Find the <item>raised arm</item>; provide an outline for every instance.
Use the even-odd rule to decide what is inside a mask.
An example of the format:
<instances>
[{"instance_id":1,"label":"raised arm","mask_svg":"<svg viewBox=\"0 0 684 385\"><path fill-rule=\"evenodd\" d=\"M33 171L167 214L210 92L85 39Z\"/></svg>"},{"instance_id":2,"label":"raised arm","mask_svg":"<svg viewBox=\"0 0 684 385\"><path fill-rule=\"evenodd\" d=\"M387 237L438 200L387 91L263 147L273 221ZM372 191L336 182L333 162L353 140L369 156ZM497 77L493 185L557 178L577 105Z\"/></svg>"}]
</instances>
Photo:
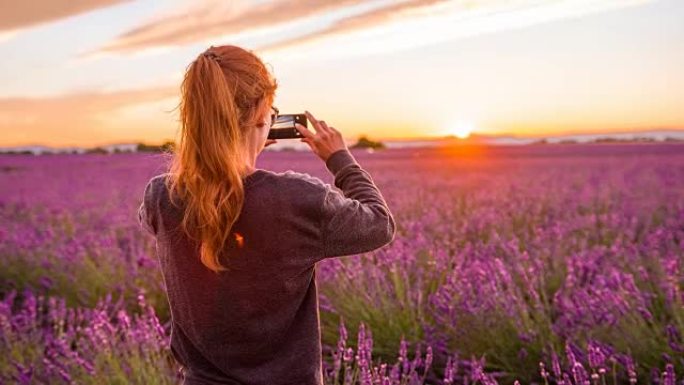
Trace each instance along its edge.
<instances>
[{"instance_id":1,"label":"raised arm","mask_svg":"<svg viewBox=\"0 0 684 385\"><path fill-rule=\"evenodd\" d=\"M349 255L366 252L379 248L391 242L394 238L396 232L394 219L381 193L374 183L369 173L360 166L348 149L341 149L330 155L326 161L326 167L334 176L334 185L342 190L342 194L327 184L325 197L322 207L322 234L324 257L331 257Z\"/></svg>"},{"instance_id":2,"label":"raised arm","mask_svg":"<svg viewBox=\"0 0 684 385\"><path fill-rule=\"evenodd\" d=\"M384 199L368 173L362 169L347 147L341 132L323 120L318 120L309 111L305 111L308 120L312 123L315 133L298 123L294 125L302 135L301 141L306 142L315 154L321 158L334 176L334 185L343 192L338 192L331 185L326 185L324 197L321 207L321 234L324 258L365 252L376 249L387 244L393 240L395 233L395 221Z\"/></svg>"}]
</instances>

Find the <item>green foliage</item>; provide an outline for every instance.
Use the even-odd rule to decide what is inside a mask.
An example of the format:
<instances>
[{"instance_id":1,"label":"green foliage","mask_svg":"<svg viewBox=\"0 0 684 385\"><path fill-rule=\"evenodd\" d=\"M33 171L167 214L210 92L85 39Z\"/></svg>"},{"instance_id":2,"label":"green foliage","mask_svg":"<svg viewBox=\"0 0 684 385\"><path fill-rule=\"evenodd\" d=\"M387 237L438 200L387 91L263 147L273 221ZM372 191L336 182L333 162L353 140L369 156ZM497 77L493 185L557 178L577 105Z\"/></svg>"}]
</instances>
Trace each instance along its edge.
<instances>
[{"instance_id":1,"label":"green foliage","mask_svg":"<svg viewBox=\"0 0 684 385\"><path fill-rule=\"evenodd\" d=\"M384 149L386 146L382 142L370 140L365 136L361 136L355 144L350 147L353 148L365 148L380 149Z\"/></svg>"},{"instance_id":2,"label":"green foliage","mask_svg":"<svg viewBox=\"0 0 684 385\"><path fill-rule=\"evenodd\" d=\"M138 143L136 151L141 152L173 152L175 148L175 142L171 141L167 141L160 145L150 145L142 143Z\"/></svg>"}]
</instances>

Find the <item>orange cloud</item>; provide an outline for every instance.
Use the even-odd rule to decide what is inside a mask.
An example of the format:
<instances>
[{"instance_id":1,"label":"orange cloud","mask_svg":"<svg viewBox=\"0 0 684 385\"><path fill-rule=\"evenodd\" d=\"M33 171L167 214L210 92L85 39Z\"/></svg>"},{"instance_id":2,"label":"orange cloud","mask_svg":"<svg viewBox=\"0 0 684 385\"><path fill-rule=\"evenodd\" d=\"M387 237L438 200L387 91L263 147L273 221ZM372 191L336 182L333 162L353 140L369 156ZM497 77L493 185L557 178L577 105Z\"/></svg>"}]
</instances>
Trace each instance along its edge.
<instances>
[{"instance_id":1,"label":"orange cloud","mask_svg":"<svg viewBox=\"0 0 684 385\"><path fill-rule=\"evenodd\" d=\"M212 1L201 3L193 3L192 8L176 11L171 14L160 17L123 34L107 45L100 48L97 52L127 52L145 50L161 46L173 46L193 43L219 36L286 23L298 19L352 5L363 3L363 0L305 0L293 2L286 0L278 0L267 3L263 3L253 6L236 5L232 2ZM94 53L85 53L89 55Z\"/></svg>"},{"instance_id":2,"label":"orange cloud","mask_svg":"<svg viewBox=\"0 0 684 385\"><path fill-rule=\"evenodd\" d=\"M11 2L11 5L3 6L3 10L0 14L0 31L21 29L64 18L97 9L131 1L132 0L52 0L41 2L38 7L35 2L29 1L17 1Z\"/></svg>"},{"instance_id":3,"label":"orange cloud","mask_svg":"<svg viewBox=\"0 0 684 385\"><path fill-rule=\"evenodd\" d=\"M429 7L450 0L411 0L411 1L400 3L395 3L389 6L372 10L362 14L345 18L333 23L327 27L312 34L305 35L286 40L259 46L259 50L281 49L312 41L319 40L329 36L340 34L347 32L371 27L389 22L409 11L416 10Z\"/></svg>"},{"instance_id":4,"label":"orange cloud","mask_svg":"<svg viewBox=\"0 0 684 385\"><path fill-rule=\"evenodd\" d=\"M341 36L351 32L371 32L371 38L360 36L345 43L347 52L363 53L365 49L370 52L389 51L468 36L531 25L548 21L647 3L656 0L587 0L572 2L557 0L476 0L468 1L428 0L411 0L379 2L372 3L361 0L305 0L294 2L279 0L253 5L246 1L225 3L219 0L197 0L182 10L158 17L121 35L113 41L93 51L83 53L80 57L94 57L110 53L137 53L226 38L271 30L270 35L277 38L279 33L277 28L306 19L313 15L337 11L354 11L349 15L338 17L328 25L300 36L268 42L254 48L263 51L278 50L327 38ZM345 47L335 47L335 51L344 52ZM384 30L374 31L379 26L388 27ZM406 20L406 29L400 28ZM399 32L409 34L401 36Z\"/></svg>"},{"instance_id":5,"label":"orange cloud","mask_svg":"<svg viewBox=\"0 0 684 385\"><path fill-rule=\"evenodd\" d=\"M35 144L35 139L40 138L41 143L53 145L73 145L114 140L127 138L131 139L141 131L150 130L147 126L135 127L120 119L119 111L129 107L179 97L179 87L158 87L154 88L108 92L83 92L34 98L30 97L18 97L0 98L0 129L3 133L1 145L18 145ZM166 128L173 128L161 119L157 119L161 123L166 124ZM170 104L168 110L172 110L175 106Z\"/></svg>"}]
</instances>

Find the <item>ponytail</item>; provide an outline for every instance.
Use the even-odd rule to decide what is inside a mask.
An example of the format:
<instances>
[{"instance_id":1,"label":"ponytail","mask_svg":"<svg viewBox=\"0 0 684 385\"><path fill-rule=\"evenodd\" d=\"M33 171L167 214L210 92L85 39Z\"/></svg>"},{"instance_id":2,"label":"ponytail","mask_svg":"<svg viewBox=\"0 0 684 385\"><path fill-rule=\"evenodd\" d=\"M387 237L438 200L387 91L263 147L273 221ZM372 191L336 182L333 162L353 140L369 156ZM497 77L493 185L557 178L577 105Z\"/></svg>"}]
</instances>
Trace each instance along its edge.
<instances>
[{"instance_id":1,"label":"ponytail","mask_svg":"<svg viewBox=\"0 0 684 385\"><path fill-rule=\"evenodd\" d=\"M181 132L180 142L174 151L170 173L169 192L172 200L176 197L185 203L184 217L181 224L184 232L192 239L199 242L200 259L205 266L215 272L228 270L219 261L234 224L241 212L244 202L244 192L243 179L247 171L247 130L254 129L273 100L277 84L258 57L251 52L235 46L220 46L201 54L188 68L181 86L181 106L180 110Z\"/></svg>"}]
</instances>

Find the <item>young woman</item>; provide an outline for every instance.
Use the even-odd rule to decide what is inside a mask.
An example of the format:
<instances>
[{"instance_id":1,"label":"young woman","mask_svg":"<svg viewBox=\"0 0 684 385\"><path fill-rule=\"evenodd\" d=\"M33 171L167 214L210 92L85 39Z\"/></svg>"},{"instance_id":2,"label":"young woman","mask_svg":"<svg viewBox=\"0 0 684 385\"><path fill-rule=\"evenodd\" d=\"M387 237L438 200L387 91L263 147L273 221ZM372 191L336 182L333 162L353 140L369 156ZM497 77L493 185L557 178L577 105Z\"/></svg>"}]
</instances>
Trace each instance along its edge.
<instances>
[{"instance_id":1,"label":"young woman","mask_svg":"<svg viewBox=\"0 0 684 385\"><path fill-rule=\"evenodd\" d=\"M147 184L139 211L140 225L156 238L157 252L172 316L171 351L184 370L185 384L322 384L322 361L315 263L325 258L356 254L374 250L391 242L395 234L395 221L385 201L370 176L358 163L347 148L340 132L306 111L314 132L298 124L303 139L334 176L334 187L309 174L290 171L279 173L255 167L257 157L266 145L276 142L266 138L277 111L272 105L277 84L260 59L251 51L229 45L210 48L190 64L181 86L181 136L169 172L154 177Z\"/></svg>"}]
</instances>

